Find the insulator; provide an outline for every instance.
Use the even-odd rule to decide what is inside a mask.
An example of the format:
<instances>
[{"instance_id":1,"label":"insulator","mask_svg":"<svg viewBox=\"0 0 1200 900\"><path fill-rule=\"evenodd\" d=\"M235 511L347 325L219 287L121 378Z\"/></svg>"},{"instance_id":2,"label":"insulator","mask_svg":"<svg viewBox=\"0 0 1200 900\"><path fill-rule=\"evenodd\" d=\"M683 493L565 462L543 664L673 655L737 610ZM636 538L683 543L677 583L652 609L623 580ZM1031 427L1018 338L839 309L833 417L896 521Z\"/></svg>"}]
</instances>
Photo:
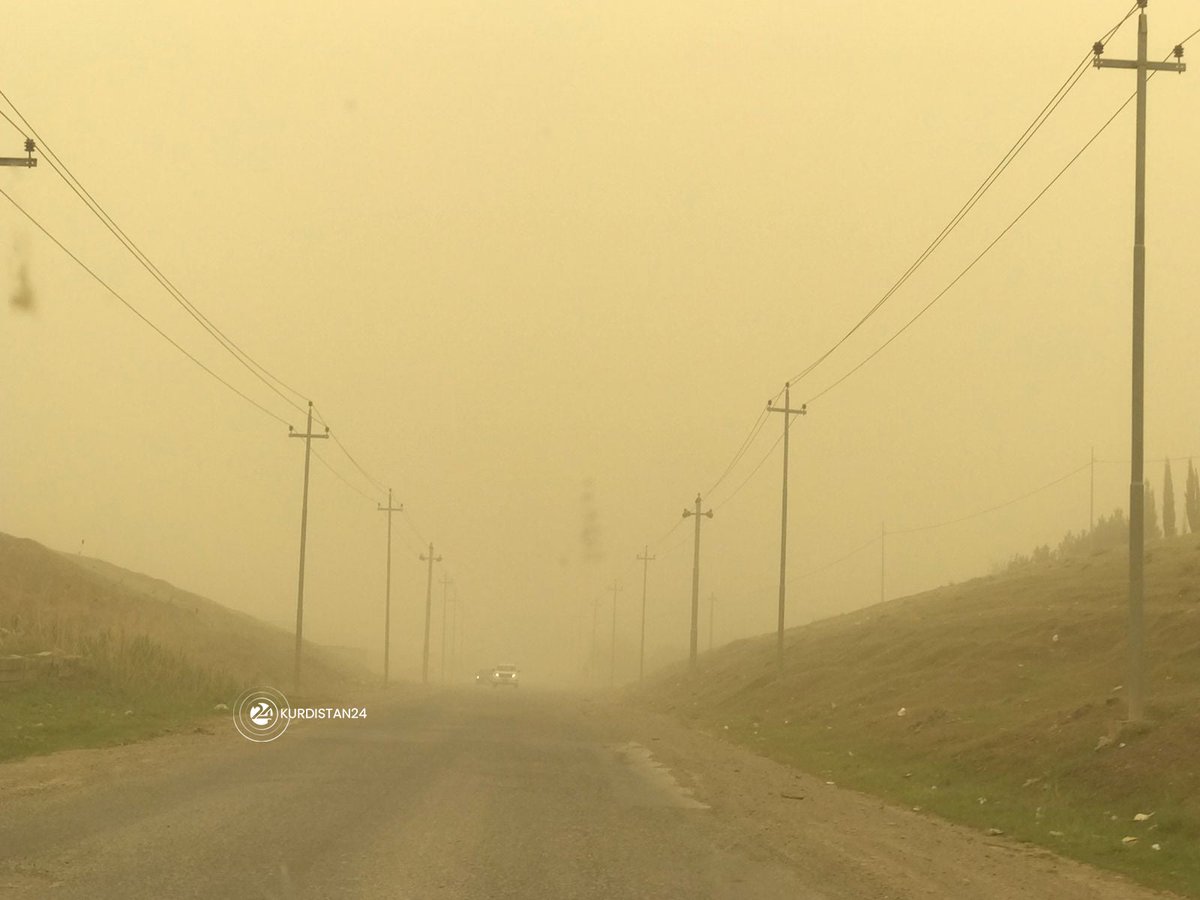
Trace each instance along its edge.
<instances>
[{"instance_id":1,"label":"insulator","mask_svg":"<svg viewBox=\"0 0 1200 900\"><path fill-rule=\"evenodd\" d=\"M30 138L26 138L24 144L25 150L28 154L34 152L36 148L34 140Z\"/></svg>"},{"instance_id":2,"label":"insulator","mask_svg":"<svg viewBox=\"0 0 1200 900\"><path fill-rule=\"evenodd\" d=\"M1093 46L1093 51L1094 55L1099 56L1103 54L1104 50L1104 45L1101 41L1096 41Z\"/></svg>"}]
</instances>

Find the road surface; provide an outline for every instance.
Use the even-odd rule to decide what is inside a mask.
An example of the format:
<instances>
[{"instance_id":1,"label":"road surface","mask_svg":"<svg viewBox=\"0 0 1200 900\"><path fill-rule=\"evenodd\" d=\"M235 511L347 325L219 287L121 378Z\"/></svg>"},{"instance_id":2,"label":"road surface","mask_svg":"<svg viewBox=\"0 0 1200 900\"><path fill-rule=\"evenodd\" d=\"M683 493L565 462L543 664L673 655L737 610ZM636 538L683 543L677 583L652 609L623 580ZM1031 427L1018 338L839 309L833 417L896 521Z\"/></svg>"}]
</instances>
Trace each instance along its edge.
<instances>
[{"instance_id":1,"label":"road surface","mask_svg":"<svg viewBox=\"0 0 1200 900\"><path fill-rule=\"evenodd\" d=\"M272 744L252 744L236 734L230 721L213 721L206 732L175 735L132 746L66 753L0 765L0 898L149 899L210 898L423 900L725 898L741 900L880 900L884 898L1134 900L1160 896L1105 873L838 789L657 716L579 695L466 687L372 699L366 720L296 722Z\"/></svg>"}]
</instances>

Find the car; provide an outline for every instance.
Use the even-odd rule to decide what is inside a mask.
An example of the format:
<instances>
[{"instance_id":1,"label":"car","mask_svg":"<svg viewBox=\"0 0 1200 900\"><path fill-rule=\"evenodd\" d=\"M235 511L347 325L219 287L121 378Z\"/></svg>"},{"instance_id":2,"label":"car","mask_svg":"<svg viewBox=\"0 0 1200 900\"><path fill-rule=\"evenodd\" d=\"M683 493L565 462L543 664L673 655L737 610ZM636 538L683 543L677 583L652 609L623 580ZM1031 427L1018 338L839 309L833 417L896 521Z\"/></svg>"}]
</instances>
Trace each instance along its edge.
<instances>
[{"instance_id":1,"label":"car","mask_svg":"<svg viewBox=\"0 0 1200 900\"><path fill-rule=\"evenodd\" d=\"M476 684L483 684L490 683L494 668L484 668L476 671L475 673L474 680Z\"/></svg>"},{"instance_id":2,"label":"car","mask_svg":"<svg viewBox=\"0 0 1200 900\"><path fill-rule=\"evenodd\" d=\"M493 686L504 685L519 686L519 674L516 666L509 664L503 664L495 667L491 674L491 683Z\"/></svg>"}]
</instances>

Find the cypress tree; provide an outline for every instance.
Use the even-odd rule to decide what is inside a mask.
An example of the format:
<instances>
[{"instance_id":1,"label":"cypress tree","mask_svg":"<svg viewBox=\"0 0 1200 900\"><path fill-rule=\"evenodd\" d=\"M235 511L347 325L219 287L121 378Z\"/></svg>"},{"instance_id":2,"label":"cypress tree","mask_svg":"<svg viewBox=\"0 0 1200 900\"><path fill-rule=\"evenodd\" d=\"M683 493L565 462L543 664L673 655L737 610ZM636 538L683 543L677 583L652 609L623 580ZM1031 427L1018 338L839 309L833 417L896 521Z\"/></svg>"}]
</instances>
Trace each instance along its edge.
<instances>
[{"instance_id":1,"label":"cypress tree","mask_svg":"<svg viewBox=\"0 0 1200 900\"><path fill-rule=\"evenodd\" d=\"M1185 512L1189 530L1193 533L1200 532L1200 476L1198 476L1191 460L1189 459L1188 473L1185 490Z\"/></svg>"},{"instance_id":2,"label":"cypress tree","mask_svg":"<svg viewBox=\"0 0 1200 900\"><path fill-rule=\"evenodd\" d=\"M1163 536L1158 521L1157 505L1152 487L1147 481L1144 485L1144 536L1146 540L1154 540Z\"/></svg>"}]
</instances>

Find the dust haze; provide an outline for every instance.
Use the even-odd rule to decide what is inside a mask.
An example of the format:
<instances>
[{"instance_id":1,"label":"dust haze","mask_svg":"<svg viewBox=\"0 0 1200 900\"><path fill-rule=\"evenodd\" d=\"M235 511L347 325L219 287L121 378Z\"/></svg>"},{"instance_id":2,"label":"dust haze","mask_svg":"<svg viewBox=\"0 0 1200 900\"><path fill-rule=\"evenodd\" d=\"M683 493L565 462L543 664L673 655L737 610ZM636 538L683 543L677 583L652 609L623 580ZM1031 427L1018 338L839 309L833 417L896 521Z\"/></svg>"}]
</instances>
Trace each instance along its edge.
<instances>
[{"instance_id":1,"label":"dust haze","mask_svg":"<svg viewBox=\"0 0 1200 900\"><path fill-rule=\"evenodd\" d=\"M304 400L341 441L314 441L306 554L305 635L382 664L387 487L406 510L392 522L392 667L397 678L419 678L427 589L431 598L432 671L440 674L444 627L449 680L510 660L535 680L560 684L636 677L646 549L646 660L659 667L688 652L693 526L679 516L699 491L716 514L702 526L700 593L702 647L714 593L716 645L774 629L778 587L782 421L754 426L770 398L835 344L922 252L1121 8L1085 2L907 6L878 2L825 5L458 3L287 7L216 2L190 9L109 3L82 18L73 4L41 3L0 36L6 93L123 229L201 312L285 386L257 378L125 251L47 164L0 171L0 186L110 286L247 402L158 335L5 203L0 219L13 244L0 349L5 363L0 531L144 572L288 630L295 623L302 481ZM1089 71L999 183L880 312L791 389L809 413L791 424L788 623L794 625L979 574L1128 505L1129 328L1133 118L1128 108L1003 240L909 329L853 374L848 374L936 296L1052 178L1134 88L1132 75ZM1150 101L1147 474L1162 501L1161 459L1176 458L1176 489L1199 442L1195 381L1199 123L1192 74L1153 80ZM1187 4L1156 2L1150 42L1164 54L1197 25ZM0 154L19 155L23 135L1 122ZM1107 52L1133 53L1129 27ZM443 558L427 583L427 547Z\"/></svg>"}]
</instances>

